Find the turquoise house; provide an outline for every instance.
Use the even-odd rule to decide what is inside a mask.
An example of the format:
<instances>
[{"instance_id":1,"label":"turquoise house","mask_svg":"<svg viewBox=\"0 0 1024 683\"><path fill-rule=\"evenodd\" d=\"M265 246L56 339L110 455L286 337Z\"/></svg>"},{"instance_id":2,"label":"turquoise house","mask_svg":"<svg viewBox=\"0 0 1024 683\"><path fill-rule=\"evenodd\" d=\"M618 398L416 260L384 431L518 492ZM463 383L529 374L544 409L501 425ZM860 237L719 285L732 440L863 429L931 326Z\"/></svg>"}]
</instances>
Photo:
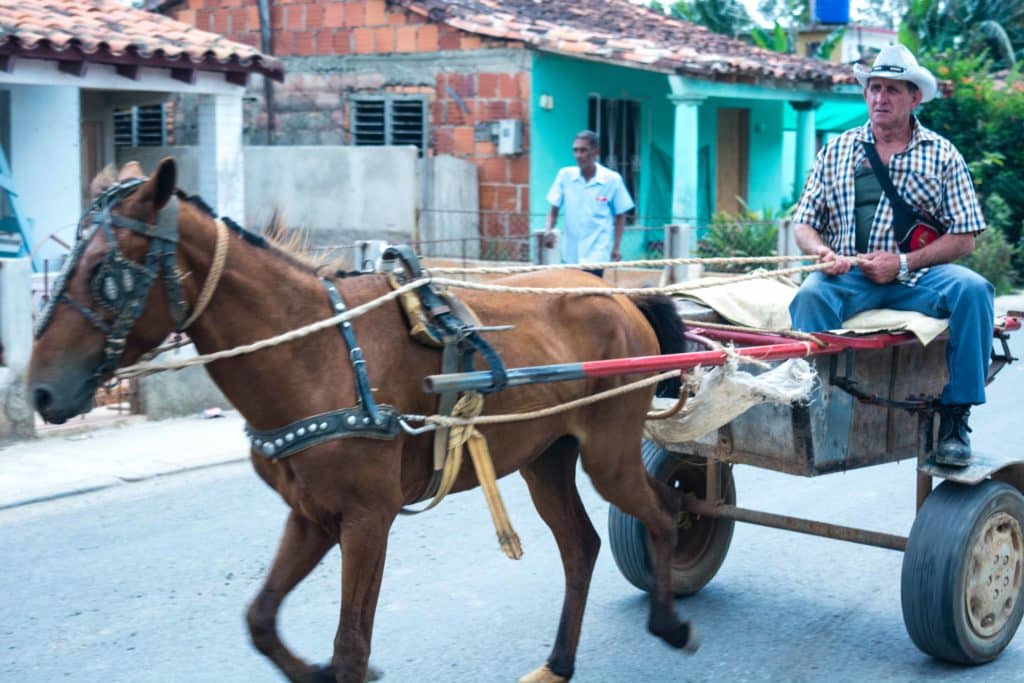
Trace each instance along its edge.
<instances>
[{"instance_id":1,"label":"turquoise house","mask_svg":"<svg viewBox=\"0 0 1024 683\"><path fill-rule=\"evenodd\" d=\"M622 174L638 208L631 218L631 229L623 246L623 258L643 257L649 242L660 240L664 224L706 225L716 212L735 214L745 208L776 212L792 203L812 163L821 139L844 125L861 123L867 115L860 90L848 65L762 50L694 24L671 18L628 0L465 0L456 4L434 0L392 0L396 4L447 30L473 34L484 42L447 41L485 60L489 51L519 48L520 59L513 58L524 117L522 156L528 161L528 202L519 201L518 211L529 215L529 230L542 230L548 206L545 196L559 168L574 163L570 147L575 133L588 127L601 135L602 162ZM482 184L503 181L489 173L489 160L481 160ZM436 96L443 105L451 96L451 77ZM452 121L443 114L455 108L447 104L435 124L442 127ZM481 209L487 209L490 193L481 193ZM482 95L468 87L461 95ZM477 112L492 105L476 103ZM476 82L483 84L484 65Z\"/></svg>"}]
</instances>

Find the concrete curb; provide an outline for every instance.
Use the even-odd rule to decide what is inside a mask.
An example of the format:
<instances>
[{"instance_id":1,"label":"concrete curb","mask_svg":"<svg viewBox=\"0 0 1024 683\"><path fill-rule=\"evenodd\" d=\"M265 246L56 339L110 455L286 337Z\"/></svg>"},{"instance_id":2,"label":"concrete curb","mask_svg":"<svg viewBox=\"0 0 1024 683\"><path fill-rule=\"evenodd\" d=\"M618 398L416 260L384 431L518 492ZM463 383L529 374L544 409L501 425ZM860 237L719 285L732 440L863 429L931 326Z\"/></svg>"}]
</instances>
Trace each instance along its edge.
<instances>
[{"instance_id":1,"label":"concrete curb","mask_svg":"<svg viewBox=\"0 0 1024 683\"><path fill-rule=\"evenodd\" d=\"M94 491L160 476L242 461L248 458L248 443L242 430L243 419L233 411L216 420L193 417L154 422L134 421L86 431L74 430L0 448L0 510Z\"/></svg>"}]
</instances>

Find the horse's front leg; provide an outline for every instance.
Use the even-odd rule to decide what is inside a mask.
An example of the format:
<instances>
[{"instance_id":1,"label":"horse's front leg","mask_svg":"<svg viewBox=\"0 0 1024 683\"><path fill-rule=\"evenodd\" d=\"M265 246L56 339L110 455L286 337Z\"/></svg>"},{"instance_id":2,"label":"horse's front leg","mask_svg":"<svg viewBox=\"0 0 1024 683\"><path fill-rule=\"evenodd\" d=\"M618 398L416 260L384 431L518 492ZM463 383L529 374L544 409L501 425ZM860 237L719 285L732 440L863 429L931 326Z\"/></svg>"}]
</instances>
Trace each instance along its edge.
<instances>
[{"instance_id":1,"label":"horse's front leg","mask_svg":"<svg viewBox=\"0 0 1024 683\"><path fill-rule=\"evenodd\" d=\"M292 683L322 680L322 673L320 668L308 664L294 655L281 641L276 628L276 616L282 602L291 590L309 574L326 553L337 541L313 523L292 511L289 515L284 533L267 579L248 610L247 619L253 643L258 650L272 661Z\"/></svg>"},{"instance_id":2,"label":"horse's front leg","mask_svg":"<svg viewBox=\"0 0 1024 683\"><path fill-rule=\"evenodd\" d=\"M342 559L342 592L339 629L336 634L333 664L338 683L363 683L367 678L373 623L383 574L389 529L395 518L394 511L364 507L356 511L347 511L343 514L341 533Z\"/></svg>"}]
</instances>

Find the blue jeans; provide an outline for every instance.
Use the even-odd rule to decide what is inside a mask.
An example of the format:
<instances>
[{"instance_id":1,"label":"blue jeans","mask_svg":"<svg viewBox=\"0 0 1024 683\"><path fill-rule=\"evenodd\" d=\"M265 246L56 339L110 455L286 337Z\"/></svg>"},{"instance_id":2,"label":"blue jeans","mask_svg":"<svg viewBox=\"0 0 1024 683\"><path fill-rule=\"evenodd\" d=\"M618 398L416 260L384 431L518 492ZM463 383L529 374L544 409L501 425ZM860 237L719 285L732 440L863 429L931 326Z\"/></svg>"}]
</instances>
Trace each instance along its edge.
<instances>
[{"instance_id":1,"label":"blue jeans","mask_svg":"<svg viewBox=\"0 0 1024 683\"><path fill-rule=\"evenodd\" d=\"M915 287L908 287L897 282L881 285L871 282L856 266L841 276L829 276L819 272L812 273L801 286L790 306L793 330L814 332L840 328L843 321L865 310L884 308L915 311L937 318L949 318L949 341L947 351L949 382L943 390L941 400L945 404L980 404L985 402L985 382L992 349L994 312L993 287L988 281L971 270L953 263L931 267L920 279Z\"/></svg>"}]
</instances>

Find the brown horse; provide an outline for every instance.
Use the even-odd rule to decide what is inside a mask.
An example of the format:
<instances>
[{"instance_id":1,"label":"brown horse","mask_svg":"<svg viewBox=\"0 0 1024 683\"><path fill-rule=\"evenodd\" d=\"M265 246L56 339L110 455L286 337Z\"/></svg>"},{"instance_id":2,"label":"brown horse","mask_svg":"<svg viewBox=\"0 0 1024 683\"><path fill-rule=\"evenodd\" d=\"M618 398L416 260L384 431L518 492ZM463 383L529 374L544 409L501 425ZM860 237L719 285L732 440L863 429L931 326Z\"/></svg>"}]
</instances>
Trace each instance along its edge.
<instances>
[{"instance_id":1,"label":"brown horse","mask_svg":"<svg viewBox=\"0 0 1024 683\"><path fill-rule=\"evenodd\" d=\"M432 436L401 433L389 439L355 437L328 440L274 462L253 449L250 457L257 472L291 507L280 547L265 582L247 613L253 643L292 681L363 681L367 675L372 632L390 528L402 508L422 497L432 471ZM95 389L118 367L134 362L183 323L183 309L192 309L210 272L220 226L201 202L176 190L176 162L166 158L147 180L125 167L121 181L99 196L82 217L82 234L55 288L56 296L39 324L27 379L29 396L44 419L58 423L89 409ZM545 664L522 680L561 681L572 677L586 599L600 542L579 497L574 476L578 458L600 495L645 524L651 538L654 584L647 629L676 648L696 649L694 631L674 613L669 559L676 541L675 496L645 472L640 453L643 424L653 390L641 390L532 422L483 427L499 478L518 470L525 479L536 508L555 536L564 566L566 591L554 646ZM515 326L489 336L508 367L647 355L680 349L682 326L665 299L634 302L621 296L468 294L464 297L485 324ZM253 233L232 226L220 281L206 309L186 330L201 354L229 348L289 331L333 314L319 276L299 257ZM206 365L210 375L254 430L270 430L358 403L348 349L336 329L326 329L301 339ZM400 307L393 301L352 321L377 402L407 414L432 414L437 400L422 390L423 376L441 372L440 352L411 341ZM332 661L326 668L310 665L289 651L278 637L275 617L285 596L339 543L342 557L341 608ZM626 383L622 377L516 387L488 396L486 413L518 412L559 404ZM390 291L384 275L367 274L335 281L349 306L365 303ZM600 281L582 272L544 272L507 277L504 283L526 286L598 286ZM468 464L458 473L454 492L479 485Z\"/></svg>"}]
</instances>

